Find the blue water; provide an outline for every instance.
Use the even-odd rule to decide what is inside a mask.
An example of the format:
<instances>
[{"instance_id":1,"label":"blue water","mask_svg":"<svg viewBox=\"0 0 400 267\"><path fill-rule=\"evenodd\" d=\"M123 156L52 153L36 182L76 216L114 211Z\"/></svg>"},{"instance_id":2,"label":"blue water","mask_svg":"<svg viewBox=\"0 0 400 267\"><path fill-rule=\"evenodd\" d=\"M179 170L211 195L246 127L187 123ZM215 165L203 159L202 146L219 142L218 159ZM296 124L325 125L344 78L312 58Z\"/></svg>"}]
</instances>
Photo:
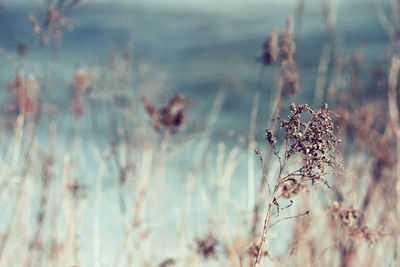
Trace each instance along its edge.
<instances>
[{"instance_id":1,"label":"blue water","mask_svg":"<svg viewBox=\"0 0 400 267\"><path fill-rule=\"evenodd\" d=\"M144 62L150 65L152 75L151 79L160 80L156 88L148 88L148 93L170 95L174 92L180 92L199 104L193 112L202 114L207 111L221 82L228 79L236 80L240 88L231 88L223 110L221 129L234 129L245 135L247 131L247 121L260 70L260 64L255 60L260 52L261 45L274 27L283 28L287 17L293 16L294 4L271 5L267 3L251 13L249 9L227 11L217 9L205 10L185 9L185 5L148 5L136 2L128 3L118 2L117 4L97 3L89 3L83 8L77 8L71 19L73 29L65 32L57 50L57 67L60 80L72 80L73 66L78 63L85 68L104 64L107 60L110 49L122 52L132 38L133 67L136 72L138 65ZM387 38L376 17L373 1L349 1L338 6L337 34L342 46L344 57L349 57L358 48L362 47L365 61L371 66L384 57L388 51ZM320 54L326 37L320 6L317 2L307 6L301 37L297 42L296 60L301 76L301 91L298 97L300 102L307 102L314 89ZM31 30L27 15L39 9L26 4L14 4L10 2L7 8L0 13L0 45L10 51L14 50L16 39L29 34ZM278 67L270 67L265 70L262 87L263 101L261 102L260 119L267 121L267 95L275 89ZM37 45L25 60L36 65L42 66L51 60L51 45L44 47ZM58 103L62 112L70 107L65 100L64 93L68 91L59 88L60 99ZM7 79L1 79L2 84L8 83ZM8 77L11 71L4 68ZM0 58L2 64L8 64ZM231 118L237 118L233 124Z\"/></svg>"}]
</instances>

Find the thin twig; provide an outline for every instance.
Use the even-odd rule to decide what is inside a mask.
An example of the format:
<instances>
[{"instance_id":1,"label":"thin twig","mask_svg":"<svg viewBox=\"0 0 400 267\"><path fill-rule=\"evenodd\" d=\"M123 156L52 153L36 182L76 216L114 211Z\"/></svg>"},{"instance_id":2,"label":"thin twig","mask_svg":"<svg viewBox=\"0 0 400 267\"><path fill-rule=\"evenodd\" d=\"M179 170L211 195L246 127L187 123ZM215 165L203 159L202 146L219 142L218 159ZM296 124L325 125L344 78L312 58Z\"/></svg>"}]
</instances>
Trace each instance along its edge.
<instances>
[{"instance_id":1,"label":"thin twig","mask_svg":"<svg viewBox=\"0 0 400 267\"><path fill-rule=\"evenodd\" d=\"M270 228L279 222L285 220L296 218L304 216L309 214L310 212L309 210L305 212L294 216L285 217L278 220L270 225L268 228Z\"/></svg>"}]
</instances>

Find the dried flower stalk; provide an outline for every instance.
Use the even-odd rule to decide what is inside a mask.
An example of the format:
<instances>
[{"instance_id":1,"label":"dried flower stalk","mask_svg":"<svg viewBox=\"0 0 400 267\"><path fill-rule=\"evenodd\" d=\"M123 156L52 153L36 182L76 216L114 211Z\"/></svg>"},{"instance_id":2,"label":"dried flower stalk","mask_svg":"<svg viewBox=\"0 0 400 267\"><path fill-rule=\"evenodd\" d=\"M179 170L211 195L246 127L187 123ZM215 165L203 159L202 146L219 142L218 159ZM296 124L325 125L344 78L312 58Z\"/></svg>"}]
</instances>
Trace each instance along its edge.
<instances>
[{"instance_id":1,"label":"dried flower stalk","mask_svg":"<svg viewBox=\"0 0 400 267\"><path fill-rule=\"evenodd\" d=\"M267 234L268 230L274 223L270 225L271 212L273 207L276 206L279 213L279 205L278 200L282 197L290 197L292 193L298 193L306 184L309 180L313 184L320 181L330 187L326 176L342 169L342 165L336 155L336 145L340 141L335 135L335 129L328 106L325 104L323 108L315 110L306 105L298 105L293 104L289 107L291 112L286 120L279 118L280 126L285 132L285 150L283 159L275 146L276 138L271 130L267 129L266 134L267 141L271 146L274 153L279 161L280 169L278 177L268 203L266 216L265 218L260 248L253 266L258 266L261 262L263 254L263 248L267 239ZM301 164L296 164L298 156L302 158ZM309 118L305 121L301 120L303 115ZM309 214L307 212L298 216Z\"/></svg>"}]
</instances>

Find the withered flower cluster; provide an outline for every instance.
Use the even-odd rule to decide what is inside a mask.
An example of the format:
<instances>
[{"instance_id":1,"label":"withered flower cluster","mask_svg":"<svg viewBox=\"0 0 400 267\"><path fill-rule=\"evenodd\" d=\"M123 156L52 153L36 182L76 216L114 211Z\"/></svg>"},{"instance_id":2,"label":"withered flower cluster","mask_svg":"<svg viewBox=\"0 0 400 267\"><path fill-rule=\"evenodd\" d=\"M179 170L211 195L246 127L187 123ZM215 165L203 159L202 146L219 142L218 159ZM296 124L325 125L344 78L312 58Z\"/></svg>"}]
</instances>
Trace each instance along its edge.
<instances>
[{"instance_id":1,"label":"withered flower cluster","mask_svg":"<svg viewBox=\"0 0 400 267\"><path fill-rule=\"evenodd\" d=\"M78 181L76 180L74 180L69 183L68 183L67 187L72 197L76 199L80 199L85 197L86 190L86 186Z\"/></svg>"},{"instance_id":2,"label":"withered flower cluster","mask_svg":"<svg viewBox=\"0 0 400 267\"><path fill-rule=\"evenodd\" d=\"M281 73L279 81L284 90L285 95L291 95L296 94L299 90L299 74L296 68L296 63L294 59L294 54L296 50L296 45L293 40L292 25L292 20L288 19L286 24L285 29L280 39L279 45L278 46L279 30L275 28L271 34L263 45L263 51L260 60L264 66L270 65L276 62L281 62Z\"/></svg>"},{"instance_id":3,"label":"withered flower cluster","mask_svg":"<svg viewBox=\"0 0 400 267\"><path fill-rule=\"evenodd\" d=\"M348 206L342 203L335 201L332 205L330 209L330 213L333 217L337 218L344 226L354 227L356 223L356 221L360 216L360 212L353 206Z\"/></svg>"},{"instance_id":4,"label":"withered flower cluster","mask_svg":"<svg viewBox=\"0 0 400 267\"><path fill-rule=\"evenodd\" d=\"M35 76L30 75L30 76L25 75L22 70L18 70L12 82L8 85L8 89L13 92L14 96L14 106L12 109L18 113L23 115L30 114L34 114L38 111L39 105L36 95L37 91L39 87L37 82Z\"/></svg>"},{"instance_id":5,"label":"withered flower cluster","mask_svg":"<svg viewBox=\"0 0 400 267\"><path fill-rule=\"evenodd\" d=\"M368 244L372 245L374 243L378 241L378 238L386 234L379 228L373 228L364 226L362 227L355 227L350 233L353 237L365 240Z\"/></svg>"},{"instance_id":6,"label":"withered flower cluster","mask_svg":"<svg viewBox=\"0 0 400 267\"><path fill-rule=\"evenodd\" d=\"M216 247L218 246L218 240L213 234L209 234L203 239L198 239L196 240L197 248L197 253L203 257L205 259L215 258L217 255Z\"/></svg>"},{"instance_id":7,"label":"withered flower cluster","mask_svg":"<svg viewBox=\"0 0 400 267\"><path fill-rule=\"evenodd\" d=\"M286 63L290 65L295 64L293 57L296 49L296 45L293 40L292 28L292 24L293 24L291 19L288 19L285 26L285 30L281 38L280 47L280 61L286 64Z\"/></svg>"},{"instance_id":8,"label":"withered flower cluster","mask_svg":"<svg viewBox=\"0 0 400 267\"><path fill-rule=\"evenodd\" d=\"M84 114L85 110L84 101L84 96L89 95L93 90L92 76L90 72L78 69L76 69L74 73L74 77L71 86L73 90L74 96L72 103L72 108L76 119L80 117Z\"/></svg>"},{"instance_id":9,"label":"withered flower cluster","mask_svg":"<svg viewBox=\"0 0 400 267\"><path fill-rule=\"evenodd\" d=\"M294 95L298 93L300 89L299 80L299 74L297 70L293 67L289 67L285 68L281 68L281 80L283 84L284 92L286 96Z\"/></svg>"},{"instance_id":10,"label":"withered flower cluster","mask_svg":"<svg viewBox=\"0 0 400 267\"><path fill-rule=\"evenodd\" d=\"M336 219L344 226L349 236L360 239L365 240L367 243L372 244L376 242L381 235L382 237L385 233L381 230L383 229L369 227L365 226L360 226L358 222L361 212L352 205L346 205L342 203L335 201L331 206L329 211L332 216Z\"/></svg>"},{"instance_id":11,"label":"withered flower cluster","mask_svg":"<svg viewBox=\"0 0 400 267\"><path fill-rule=\"evenodd\" d=\"M353 142L353 150L357 152L362 150L366 150L372 159L372 167L373 179L377 182L382 181L384 177L391 179L396 179L391 175L396 165L396 153L395 149L391 149L395 146L396 140L394 133L388 127L388 119L389 115L385 110L386 102L382 101L367 102L365 101L358 103L344 98L344 95L341 101L343 102L337 111L340 116L339 122L343 131L343 133L352 138Z\"/></svg>"},{"instance_id":12,"label":"withered flower cluster","mask_svg":"<svg viewBox=\"0 0 400 267\"><path fill-rule=\"evenodd\" d=\"M147 113L151 120L151 124L154 129L158 132L160 132L164 129L172 133L176 133L181 125L183 124L186 115L185 110L188 108L193 106L193 103L186 101L181 94L176 94L171 97L168 103L163 103L162 107L158 109L151 102L146 96L142 95L142 100L146 109Z\"/></svg>"},{"instance_id":13,"label":"withered flower cluster","mask_svg":"<svg viewBox=\"0 0 400 267\"><path fill-rule=\"evenodd\" d=\"M260 59L262 63L266 66L270 65L276 62L280 62L285 65L295 65L294 58L293 59L296 48L296 45L293 40L292 33L292 20L288 19L286 24L285 29L279 41L279 29L274 29L263 45L263 50L262 54L259 59ZM278 39L280 44L278 46Z\"/></svg>"},{"instance_id":14,"label":"withered flower cluster","mask_svg":"<svg viewBox=\"0 0 400 267\"><path fill-rule=\"evenodd\" d=\"M285 151L284 164L288 163L289 159L296 155L301 156L303 160L300 168L286 176L284 180L280 181L282 184L291 185L286 191L290 191L297 187L297 190L301 189L298 184L311 180L313 184L319 180L328 185L326 177L328 173L328 169L334 172L342 169L342 165L335 153L336 153L336 146L340 141L335 135L335 128L327 105L318 110L314 110L307 105L299 105L291 104L290 109L290 114L286 120L278 117L277 119L280 123L280 127L285 131L285 141L286 147ZM266 133L268 142L272 145L275 151L274 143L275 139L271 130L267 130ZM297 181L295 177L300 177ZM281 165L281 168L285 167Z\"/></svg>"},{"instance_id":15,"label":"withered flower cluster","mask_svg":"<svg viewBox=\"0 0 400 267\"><path fill-rule=\"evenodd\" d=\"M293 179L289 179L283 183L282 188L282 197L285 198L289 199L293 197L293 195L296 195L306 186L295 179L291 178Z\"/></svg>"},{"instance_id":16,"label":"withered flower cluster","mask_svg":"<svg viewBox=\"0 0 400 267\"><path fill-rule=\"evenodd\" d=\"M278 39L279 31L278 29L274 29L271 34L263 45L263 52L260 58L260 59L265 66L269 65L279 60L279 53L280 49L278 45Z\"/></svg>"},{"instance_id":17,"label":"withered flower cluster","mask_svg":"<svg viewBox=\"0 0 400 267\"><path fill-rule=\"evenodd\" d=\"M271 145L275 144L277 140L276 137L275 137L270 129L266 129L265 133L267 140Z\"/></svg>"},{"instance_id":18,"label":"withered flower cluster","mask_svg":"<svg viewBox=\"0 0 400 267\"><path fill-rule=\"evenodd\" d=\"M255 257L258 255L260 249L260 245L258 244L254 244L254 245L250 247L247 251L247 252L250 256ZM263 256L267 256L268 255L268 251L265 251L263 254Z\"/></svg>"}]
</instances>

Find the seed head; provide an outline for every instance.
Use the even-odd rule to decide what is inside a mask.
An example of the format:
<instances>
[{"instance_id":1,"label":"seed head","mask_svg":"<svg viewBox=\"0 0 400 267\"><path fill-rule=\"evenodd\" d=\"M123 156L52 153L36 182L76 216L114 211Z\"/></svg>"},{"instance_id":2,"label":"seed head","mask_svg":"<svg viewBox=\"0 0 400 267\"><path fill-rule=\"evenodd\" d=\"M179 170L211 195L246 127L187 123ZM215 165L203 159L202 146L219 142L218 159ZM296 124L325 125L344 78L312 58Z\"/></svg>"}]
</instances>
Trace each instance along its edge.
<instances>
[{"instance_id":1,"label":"seed head","mask_svg":"<svg viewBox=\"0 0 400 267\"><path fill-rule=\"evenodd\" d=\"M277 140L276 137L275 137L270 129L267 129L265 132L266 137L268 142L272 145L276 143Z\"/></svg>"},{"instance_id":2,"label":"seed head","mask_svg":"<svg viewBox=\"0 0 400 267\"><path fill-rule=\"evenodd\" d=\"M263 52L261 58L260 58L262 62L265 66L267 66L277 61L279 56L279 52L280 52L278 44L278 37L279 31L278 29L274 29L271 34L263 45Z\"/></svg>"}]
</instances>

